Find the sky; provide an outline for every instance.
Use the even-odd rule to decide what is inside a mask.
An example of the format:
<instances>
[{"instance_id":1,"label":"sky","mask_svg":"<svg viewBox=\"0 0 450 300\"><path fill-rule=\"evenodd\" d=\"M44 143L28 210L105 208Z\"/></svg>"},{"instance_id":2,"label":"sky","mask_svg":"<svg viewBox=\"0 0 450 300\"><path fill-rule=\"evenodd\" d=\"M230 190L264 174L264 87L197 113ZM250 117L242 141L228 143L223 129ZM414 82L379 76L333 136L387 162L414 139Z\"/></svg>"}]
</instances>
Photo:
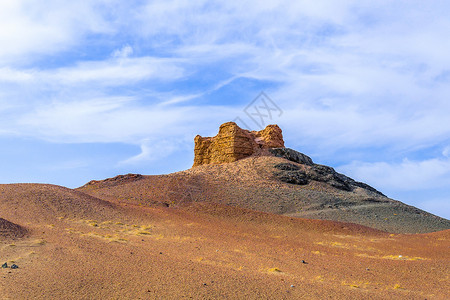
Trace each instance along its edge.
<instances>
[{"instance_id":1,"label":"sky","mask_svg":"<svg viewBox=\"0 0 450 300\"><path fill-rule=\"evenodd\" d=\"M368 183L390 197L450 219L450 22L448 1L316 1L204 1L188 0L141 1L97 0L73 1L51 0L0 0L0 183L32 182L56 184L74 188L94 179L102 179L125 173L164 174L188 169L192 166L195 135L215 136L221 123L234 120L245 129L258 130L269 124L277 124L282 128L286 146L308 155L317 163L329 165L354 179Z\"/></svg>"}]
</instances>

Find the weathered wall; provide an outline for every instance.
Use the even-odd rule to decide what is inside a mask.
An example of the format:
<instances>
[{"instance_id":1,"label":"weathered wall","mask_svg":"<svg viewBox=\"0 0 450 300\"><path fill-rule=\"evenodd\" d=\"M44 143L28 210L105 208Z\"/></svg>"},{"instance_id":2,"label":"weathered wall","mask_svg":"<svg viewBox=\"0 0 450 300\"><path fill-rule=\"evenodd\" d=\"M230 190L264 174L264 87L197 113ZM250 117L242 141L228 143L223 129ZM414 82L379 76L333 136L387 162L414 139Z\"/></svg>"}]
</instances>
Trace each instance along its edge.
<instances>
[{"instance_id":1,"label":"weathered wall","mask_svg":"<svg viewBox=\"0 0 450 300\"><path fill-rule=\"evenodd\" d=\"M194 138L195 144L195 157L193 166L197 166L207 164L218 164L232 162L259 153L264 149L284 147L284 143L281 129L276 125L268 125L264 130L258 131L250 131L242 129L234 122L228 122L221 125L218 134L214 137L202 137L198 135Z\"/></svg>"}]
</instances>

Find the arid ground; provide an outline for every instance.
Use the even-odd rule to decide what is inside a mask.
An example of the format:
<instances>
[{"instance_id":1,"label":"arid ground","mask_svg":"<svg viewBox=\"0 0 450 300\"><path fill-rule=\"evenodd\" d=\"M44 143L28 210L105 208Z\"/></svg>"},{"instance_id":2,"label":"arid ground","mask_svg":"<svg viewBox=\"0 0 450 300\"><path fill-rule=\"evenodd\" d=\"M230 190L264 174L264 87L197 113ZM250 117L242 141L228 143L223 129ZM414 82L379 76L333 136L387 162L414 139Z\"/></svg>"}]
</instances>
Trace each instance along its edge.
<instances>
[{"instance_id":1,"label":"arid ground","mask_svg":"<svg viewBox=\"0 0 450 300\"><path fill-rule=\"evenodd\" d=\"M311 190L311 204L325 200L317 196L328 188L320 184L298 187L276 182L265 168L272 161L249 159L227 165L201 167L170 175L154 176L127 175L104 181L97 181L75 190L52 185L24 184L0 185L0 263L7 263L8 268L1 268L0 299L447 299L450 288L450 230L432 230L437 226L448 226L444 223L423 223L426 233L415 234L397 233L410 230L413 222L407 219L408 213L403 214L405 229L395 220L401 210L391 212L393 221L381 219L373 227L327 220L307 219L291 216L289 212L270 211L279 205L270 197L252 209L236 202L237 196L247 194L247 201L257 201L248 193L249 188L264 193L271 189L286 193L295 189ZM333 213L351 214L351 204L344 207L335 207ZM370 219L361 207L354 217L365 222ZM220 192L221 180L230 175L228 185ZM381 226L386 221L394 231L374 229ZM236 192L227 201L226 196L233 183ZM370 201L371 210L386 203ZM303 196L295 205L296 211L306 200ZM348 203L360 204L348 194ZM257 167L243 168L241 164L250 164ZM385 207L378 214L387 213ZM19 268L10 268L15 263Z\"/></svg>"}]
</instances>

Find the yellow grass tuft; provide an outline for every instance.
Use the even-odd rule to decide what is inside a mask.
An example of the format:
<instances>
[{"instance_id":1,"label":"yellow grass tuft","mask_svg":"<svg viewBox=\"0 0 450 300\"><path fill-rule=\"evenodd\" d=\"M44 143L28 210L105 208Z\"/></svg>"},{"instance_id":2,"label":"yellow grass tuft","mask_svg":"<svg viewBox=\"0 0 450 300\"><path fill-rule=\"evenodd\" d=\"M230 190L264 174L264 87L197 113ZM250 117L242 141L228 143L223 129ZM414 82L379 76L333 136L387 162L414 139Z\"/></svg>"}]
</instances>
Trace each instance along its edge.
<instances>
[{"instance_id":1,"label":"yellow grass tuft","mask_svg":"<svg viewBox=\"0 0 450 300\"><path fill-rule=\"evenodd\" d=\"M385 259L400 260L409 260L413 261L422 260L426 260L426 258L418 257L412 257L400 255L388 255L381 258Z\"/></svg>"},{"instance_id":2,"label":"yellow grass tuft","mask_svg":"<svg viewBox=\"0 0 450 300\"><path fill-rule=\"evenodd\" d=\"M35 244L40 245L45 245L47 242L43 239L39 239L41 240L37 240L36 239Z\"/></svg>"},{"instance_id":3,"label":"yellow grass tuft","mask_svg":"<svg viewBox=\"0 0 450 300\"><path fill-rule=\"evenodd\" d=\"M269 272L281 273L282 272L279 268L273 267L274 268L269 268L268 271Z\"/></svg>"},{"instance_id":4,"label":"yellow grass tuft","mask_svg":"<svg viewBox=\"0 0 450 300\"><path fill-rule=\"evenodd\" d=\"M140 231L136 233L139 235L151 235L151 233L147 231Z\"/></svg>"},{"instance_id":5,"label":"yellow grass tuft","mask_svg":"<svg viewBox=\"0 0 450 300\"><path fill-rule=\"evenodd\" d=\"M314 278L316 281L321 281L322 283L325 279L324 280L323 276L319 275Z\"/></svg>"}]
</instances>

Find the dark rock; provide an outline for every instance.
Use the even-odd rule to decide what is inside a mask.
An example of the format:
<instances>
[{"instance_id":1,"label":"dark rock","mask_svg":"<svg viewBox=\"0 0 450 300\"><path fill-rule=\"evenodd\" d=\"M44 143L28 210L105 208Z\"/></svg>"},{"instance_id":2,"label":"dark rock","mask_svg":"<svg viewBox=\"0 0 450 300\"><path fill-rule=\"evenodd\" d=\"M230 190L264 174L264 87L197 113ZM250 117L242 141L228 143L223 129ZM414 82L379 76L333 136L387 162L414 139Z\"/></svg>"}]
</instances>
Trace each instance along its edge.
<instances>
[{"instance_id":1,"label":"dark rock","mask_svg":"<svg viewBox=\"0 0 450 300\"><path fill-rule=\"evenodd\" d=\"M274 167L280 170L291 171L295 171L300 169L299 167L293 164L289 163L281 163L274 166Z\"/></svg>"},{"instance_id":2,"label":"dark rock","mask_svg":"<svg viewBox=\"0 0 450 300\"><path fill-rule=\"evenodd\" d=\"M12 264L14 265L11 265L11 269L18 269L19 268L16 264Z\"/></svg>"},{"instance_id":3,"label":"dark rock","mask_svg":"<svg viewBox=\"0 0 450 300\"><path fill-rule=\"evenodd\" d=\"M274 173L275 176L280 180L287 183L301 185L305 185L309 183L308 177L307 176L304 171L299 170L297 171L283 171Z\"/></svg>"},{"instance_id":4,"label":"dark rock","mask_svg":"<svg viewBox=\"0 0 450 300\"><path fill-rule=\"evenodd\" d=\"M313 165L311 169L309 169L307 173L309 179L322 182L328 182L334 179L336 173L333 168L321 165Z\"/></svg>"},{"instance_id":5,"label":"dark rock","mask_svg":"<svg viewBox=\"0 0 450 300\"><path fill-rule=\"evenodd\" d=\"M334 179L330 181L329 182L330 185L338 189L348 191L352 191L353 189L350 185L345 182L335 178L336 179Z\"/></svg>"},{"instance_id":6,"label":"dark rock","mask_svg":"<svg viewBox=\"0 0 450 300\"><path fill-rule=\"evenodd\" d=\"M112 178L106 178L108 179L97 181L99 180L93 180L84 185L83 187L98 186L115 186L119 184L122 184L136 181L140 180L144 178L144 176L140 174L136 174L128 173L130 174L123 175L119 175Z\"/></svg>"},{"instance_id":7,"label":"dark rock","mask_svg":"<svg viewBox=\"0 0 450 300\"><path fill-rule=\"evenodd\" d=\"M346 182L345 183L353 185L354 182L356 182L352 179L340 173L334 172L333 177L337 180L342 182ZM332 170L334 171L334 169Z\"/></svg>"},{"instance_id":8,"label":"dark rock","mask_svg":"<svg viewBox=\"0 0 450 300\"><path fill-rule=\"evenodd\" d=\"M353 185L370 191L382 196L386 196L384 194L372 187L367 184L361 182L353 181Z\"/></svg>"},{"instance_id":9,"label":"dark rock","mask_svg":"<svg viewBox=\"0 0 450 300\"><path fill-rule=\"evenodd\" d=\"M281 157L297 163L305 164L306 165L312 165L314 164L311 158L304 154L289 148L272 148L267 150L269 151L269 152L278 157Z\"/></svg>"},{"instance_id":10,"label":"dark rock","mask_svg":"<svg viewBox=\"0 0 450 300\"><path fill-rule=\"evenodd\" d=\"M8 265L6 261L3 265L2 263L2 268L8 268Z\"/></svg>"},{"instance_id":11,"label":"dark rock","mask_svg":"<svg viewBox=\"0 0 450 300\"><path fill-rule=\"evenodd\" d=\"M380 203L387 202L387 200L383 200L385 201L379 199L371 198L366 198L362 200L368 203Z\"/></svg>"},{"instance_id":12,"label":"dark rock","mask_svg":"<svg viewBox=\"0 0 450 300\"><path fill-rule=\"evenodd\" d=\"M336 172L332 167L324 166L326 165L315 164L312 169L316 172L321 175L335 174Z\"/></svg>"},{"instance_id":13,"label":"dark rock","mask_svg":"<svg viewBox=\"0 0 450 300\"><path fill-rule=\"evenodd\" d=\"M276 156L281 157L300 164L306 165L306 171L300 170L300 167L291 163L279 163L273 167L283 172L274 172L274 175L280 180L287 183L302 185L308 184L310 180L326 183L337 189L350 192L354 190L357 187L364 189L382 196L386 196L380 192L366 184L356 181L351 178L337 172L331 167L318 164L314 164L311 158L297 151L287 148L273 148L268 150Z\"/></svg>"}]
</instances>

